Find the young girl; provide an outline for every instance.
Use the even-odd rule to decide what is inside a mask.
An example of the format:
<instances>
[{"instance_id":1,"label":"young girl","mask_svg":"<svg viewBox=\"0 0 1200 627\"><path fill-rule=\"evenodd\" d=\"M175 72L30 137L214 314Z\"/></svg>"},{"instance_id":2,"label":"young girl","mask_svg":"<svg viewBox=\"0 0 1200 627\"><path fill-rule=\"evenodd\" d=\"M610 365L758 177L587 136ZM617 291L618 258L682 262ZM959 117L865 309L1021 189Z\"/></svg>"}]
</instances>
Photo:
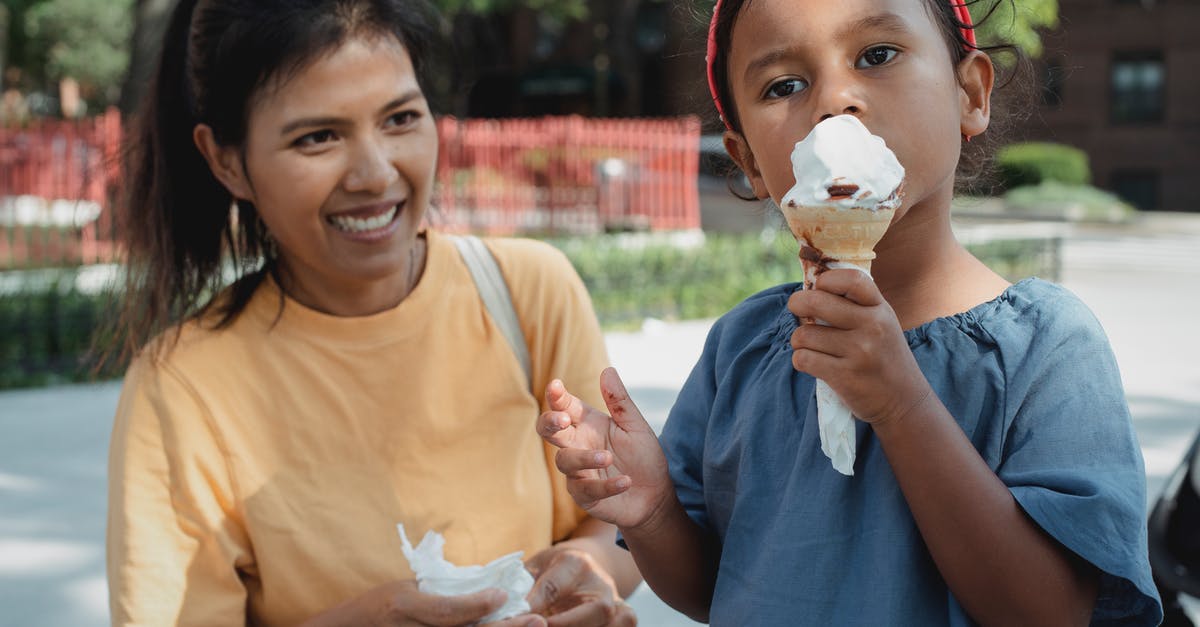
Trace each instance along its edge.
<instances>
[{"instance_id":1,"label":"young girl","mask_svg":"<svg viewBox=\"0 0 1200 627\"><path fill-rule=\"evenodd\" d=\"M547 382L561 376L577 387L595 380L606 363L603 340L583 285L563 256L545 245L514 239L487 244L505 278L531 359L526 373L482 300L462 257L448 238L421 227L431 196L439 142L423 89L435 20L419 0L181 0L166 33L160 67L134 140L137 153L128 190L129 306L126 331L140 353L126 378L113 433L109 474L108 578L113 625L463 625L489 615L507 599L498 589L447 598L419 592L401 548L397 522L415 539L432 529L445 535L447 560L475 565L523 548L536 580L528 599L534 613L503 621L503 625L629 625L636 619L620 599L639 582L631 557L614 544L614 527L588 517L572 503L543 443L532 429ZM221 292L231 272L238 282Z\"/></svg>"},{"instance_id":2,"label":"young girl","mask_svg":"<svg viewBox=\"0 0 1200 627\"><path fill-rule=\"evenodd\" d=\"M969 254L953 237L948 215L962 142L987 130L994 65L974 44L968 13L953 0L724 0L714 12L709 59L715 100L728 127L724 142L758 197L778 202L794 183L789 153L819 121L842 113L856 116L894 150L907 172L904 203L876 250L872 280L851 269L822 273L812 291L786 284L753 296L716 322L658 442L612 370L601 377L609 418L554 384L547 390L553 409L538 420L541 435L561 448L556 460L576 501L597 518L616 523L646 580L665 601L694 618L718 625L995 625L1154 624L1162 617L1146 560L1144 470L1113 356L1099 324L1083 304L1061 287L1034 278L1010 285ZM856 473L848 478L834 470L819 446L814 385L825 379L858 416ZM798 323L803 317L829 321L830 327Z\"/></svg>"}]
</instances>

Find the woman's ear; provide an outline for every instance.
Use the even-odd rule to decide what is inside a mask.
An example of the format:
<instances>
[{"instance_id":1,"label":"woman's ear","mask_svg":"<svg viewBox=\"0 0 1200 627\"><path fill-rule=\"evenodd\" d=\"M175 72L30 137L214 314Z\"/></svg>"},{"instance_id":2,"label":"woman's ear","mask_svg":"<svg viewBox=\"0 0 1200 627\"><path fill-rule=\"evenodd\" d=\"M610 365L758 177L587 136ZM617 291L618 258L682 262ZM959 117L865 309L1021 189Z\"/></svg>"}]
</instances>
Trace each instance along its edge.
<instances>
[{"instance_id":1,"label":"woman's ear","mask_svg":"<svg viewBox=\"0 0 1200 627\"><path fill-rule=\"evenodd\" d=\"M198 124L193 130L193 142L204 157L216 179L225 187L236 200L252 200L252 188L247 178L239 149L234 146L223 146L217 143L212 128L204 124Z\"/></svg>"},{"instance_id":2,"label":"woman's ear","mask_svg":"<svg viewBox=\"0 0 1200 627\"><path fill-rule=\"evenodd\" d=\"M994 82L995 70L990 57L984 52L973 50L959 64L957 69L960 92L961 117L960 124L961 133L966 137L974 137L986 131L990 121L990 100Z\"/></svg>"},{"instance_id":3,"label":"woman's ear","mask_svg":"<svg viewBox=\"0 0 1200 627\"><path fill-rule=\"evenodd\" d=\"M769 198L769 193L755 157L743 135L732 130L726 130L723 136L723 141L726 151L736 164L744 173L756 198L761 200Z\"/></svg>"}]
</instances>

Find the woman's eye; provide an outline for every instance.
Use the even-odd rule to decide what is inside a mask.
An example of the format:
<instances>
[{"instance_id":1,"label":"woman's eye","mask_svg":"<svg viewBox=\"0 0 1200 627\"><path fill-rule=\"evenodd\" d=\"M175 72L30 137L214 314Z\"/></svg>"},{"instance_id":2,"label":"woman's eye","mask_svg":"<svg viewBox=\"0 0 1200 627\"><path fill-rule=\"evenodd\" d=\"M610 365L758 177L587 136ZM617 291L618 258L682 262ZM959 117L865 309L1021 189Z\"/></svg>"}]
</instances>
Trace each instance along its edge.
<instances>
[{"instance_id":1,"label":"woman's eye","mask_svg":"<svg viewBox=\"0 0 1200 627\"><path fill-rule=\"evenodd\" d=\"M298 147L310 147L326 143L335 139L336 137L332 130L322 130L307 134L297 139L293 144Z\"/></svg>"},{"instance_id":2,"label":"woman's eye","mask_svg":"<svg viewBox=\"0 0 1200 627\"><path fill-rule=\"evenodd\" d=\"M900 52L894 48L883 46L868 49L859 59L855 67L862 69L882 65L894 59Z\"/></svg>"},{"instance_id":3,"label":"woman's eye","mask_svg":"<svg viewBox=\"0 0 1200 627\"><path fill-rule=\"evenodd\" d=\"M766 96L768 99L775 98L783 98L794 94L804 90L808 86L806 82L800 79L784 79L773 84L768 88Z\"/></svg>"},{"instance_id":4,"label":"woman's eye","mask_svg":"<svg viewBox=\"0 0 1200 627\"><path fill-rule=\"evenodd\" d=\"M418 113L414 111L404 111L393 114L389 117L387 122L389 126L401 127L409 125L419 117Z\"/></svg>"}]
</instances>

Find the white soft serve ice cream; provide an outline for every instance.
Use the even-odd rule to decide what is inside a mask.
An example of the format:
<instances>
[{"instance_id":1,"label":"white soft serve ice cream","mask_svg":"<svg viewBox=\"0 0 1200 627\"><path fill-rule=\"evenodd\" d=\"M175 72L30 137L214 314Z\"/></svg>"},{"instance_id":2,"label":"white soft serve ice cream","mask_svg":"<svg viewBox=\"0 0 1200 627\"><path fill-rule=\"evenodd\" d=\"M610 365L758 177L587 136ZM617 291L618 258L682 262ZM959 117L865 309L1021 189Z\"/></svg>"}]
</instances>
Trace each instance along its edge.
<instances>
[{"instance_id":1,"label":"white soft serve ice cream","mask_svg":"<svg viewBox=\"0 0 1200 627\"><path fill-rule=\"evenodd\" d=\"M790 207L832 206L842 208L895 208L900 201L897 191L905 175L904 169L882 138L872 135L857 117L850 115L840 115L823 120L813 128L809 135L795 145L791 157L796 183L783 198L782 204L785 211ZM833 199L829 188L855 187L849 195Z\"/></svg>"}]
</instances>

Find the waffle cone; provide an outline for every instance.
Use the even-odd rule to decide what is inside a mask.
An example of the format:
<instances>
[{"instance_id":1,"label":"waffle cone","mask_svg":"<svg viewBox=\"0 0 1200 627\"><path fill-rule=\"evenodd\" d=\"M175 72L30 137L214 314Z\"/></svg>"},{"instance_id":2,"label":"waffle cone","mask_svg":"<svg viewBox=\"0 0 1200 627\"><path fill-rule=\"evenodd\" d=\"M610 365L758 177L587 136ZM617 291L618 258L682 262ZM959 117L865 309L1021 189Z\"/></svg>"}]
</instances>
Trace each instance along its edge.
<instances>
[{"instance_id":1,"label":"waffle cone","mask_svg":"<svg viewBox=\"0 0 1200 627\"><path fill-rule=\"evenodd\" d=\"M873 249L885 233L895 212L895 207L874 209L858 208L847 209L832 207L788 207L784 212L790 230L802 247L800 258L804 268L806 286L810 287L816 275L828 268L828 264L833 261L852 264L869 273L875 254Z\"/></svg>"}]
</instances>

